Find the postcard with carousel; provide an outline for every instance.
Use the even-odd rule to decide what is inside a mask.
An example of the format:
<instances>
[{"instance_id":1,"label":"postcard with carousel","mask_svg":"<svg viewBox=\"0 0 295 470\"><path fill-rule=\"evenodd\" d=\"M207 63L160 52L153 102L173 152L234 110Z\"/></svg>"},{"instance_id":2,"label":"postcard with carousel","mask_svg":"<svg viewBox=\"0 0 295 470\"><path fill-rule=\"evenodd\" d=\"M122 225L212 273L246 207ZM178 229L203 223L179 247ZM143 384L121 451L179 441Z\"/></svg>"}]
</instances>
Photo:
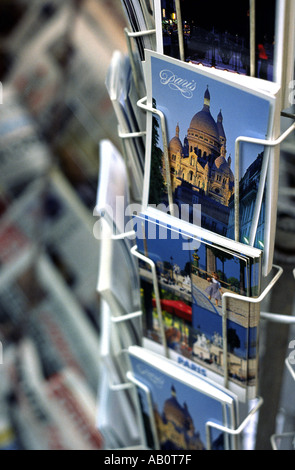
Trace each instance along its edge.
<instances>
[{"instance_id":1,"label":"postcard with carousel","mask_svg":"<svg viewBox=\"0 0 295 470\"><path fill-rule=\"evenodd\" d=\"M243 399L256 394L259 312L259 307L239 299L259 293L259 271L261 267L260 250L252 249L257 258L233 251L204 238L204 231L199 230L203 237L194 236L190 230L193 225L181 221L174 226L167 223L169 217L151 210L148 215L142 213L134 218L134 225L137 236L137 249L145 258L139 262L141 285L142 307L144 314L144 335L145 347L163 354L168 351L170 358L220 384L224 382L224 367L225 341L227 345L229 388ZM156 265L158 291L160 299L156 297L155 282L149 265L145 262L146 257ZM226 292L234 297L226 297L226 329L223 322L223 297ZM243 244L236 244L243 248Z\"/></svg>"},{"instance_id":2,"label":"postcard with carousel","mask_svg":"<svg viewBox=\"0 0 295 470\"><path fill-rule=\"evenodd\" d=\"M278 186L278 172L273 171L273 161L279 161L278 149L266 145L261 145L259 141L271 140L277 132L278 116L278 85L255 78L217 72L205 67L190 64L146 50L145 76L146 75L148 105L164 114L166 129L166 144L162 141L165 137L157 117L148 114L147 128L148 132L143 204L144 209L149 205L182 207L187 205L192 212L194 205L202 205L202 228L223 236L257 248L264 251L264 264L269 266L273 261L271 248L274 244L274 231L276 216L274 195Z\"/></svg>"}]
</instances>

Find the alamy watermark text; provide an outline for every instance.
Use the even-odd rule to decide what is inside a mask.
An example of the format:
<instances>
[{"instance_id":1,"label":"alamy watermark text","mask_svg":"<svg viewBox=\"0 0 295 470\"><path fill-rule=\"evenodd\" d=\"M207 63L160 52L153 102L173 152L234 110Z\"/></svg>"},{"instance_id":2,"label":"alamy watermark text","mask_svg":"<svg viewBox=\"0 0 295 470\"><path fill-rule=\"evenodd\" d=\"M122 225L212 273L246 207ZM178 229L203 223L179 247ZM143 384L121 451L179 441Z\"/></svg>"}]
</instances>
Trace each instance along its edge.
<instances>
[{"instance_id":1,"label":"alamy watermark text","mask_svg":"<svg viewBox=\"0 0 295 470\"><path fill-rule=\"evenodd\" d=\"M171 228L171 220L169 224L162 221L160 216L156 221L150 216L148 217L142 216L142 206L139 204L132 204L126 205L124 196L117 196L114 205L104 205L103 209L96 207L92 215L98 217L98 221L94 225L93 232L95 239L100 240L109 237L109 234L102 230L102 221L110 222L117 231L116 235L122 234L126 234L130 240L157 240L155 239L166 240L170 239L177 240L182 239L183 243L182 250L188 250L197 249L200 242L195 239L193 244L192 237L185 235L183 229ZM155 214L165 213L183 221L201 227L201 205L196 204L191 207L187 204L168 206L164 204L154 205L149 206L156 210Z\"/></svg>"}]
</instances>

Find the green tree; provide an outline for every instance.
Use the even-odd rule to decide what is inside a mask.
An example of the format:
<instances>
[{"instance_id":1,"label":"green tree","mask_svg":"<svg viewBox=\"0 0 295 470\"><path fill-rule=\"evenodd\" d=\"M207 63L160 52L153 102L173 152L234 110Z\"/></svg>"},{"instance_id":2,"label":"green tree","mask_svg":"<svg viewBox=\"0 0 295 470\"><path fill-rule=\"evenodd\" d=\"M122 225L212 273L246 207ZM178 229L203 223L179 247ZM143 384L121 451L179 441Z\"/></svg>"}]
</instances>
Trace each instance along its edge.
<instances>
[{"instance_id":1,"label":"green tree","mask_svg":"<svg viewBox=\"0 0 295 470\"><path fill-rule=\"evenodd\" d=\"M233 277L229 277L231 278L228 278L228 282L230 285L232 287L238 290L239 290L240 286L240 282L237 278Z\"/></svg>"},{"instance_id":2,"label":"green tree","mask_svg":"<svg viewBox=\"0 0 295 470\"><path fill-rule=\"evenodd\" d=\"M163 201L163 197L167 193L165 183L163 176L163 152L159 146L160 135L159 132L160 125L156 117L153 117L152 136L151 166L150 177L149 203L158 205ZM153 99L153 107L156 108L156 103Z\"/></svg>"}]
</instances>

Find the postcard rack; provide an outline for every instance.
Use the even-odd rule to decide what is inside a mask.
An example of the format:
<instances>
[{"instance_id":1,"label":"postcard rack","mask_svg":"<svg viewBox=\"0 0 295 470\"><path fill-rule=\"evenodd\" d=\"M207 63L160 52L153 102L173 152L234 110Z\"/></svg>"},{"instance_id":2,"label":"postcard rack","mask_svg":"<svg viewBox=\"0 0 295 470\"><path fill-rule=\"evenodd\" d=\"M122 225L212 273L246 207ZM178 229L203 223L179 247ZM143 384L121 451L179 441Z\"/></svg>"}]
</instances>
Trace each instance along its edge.
<instances>
[{"instance_id":1,"label":"postcard rack","mask_svg":"<svg viewBox=\"0 0 295 470\"><path fill-rule=\"evenodd\" d=\"M274 434L271 438L271 443L272 449L276 451L280 450L279 445L281 443L285 441L289 443L290 441L291 443L291 447L293 451L295 448L295 431L291 432L287 432L279 434ZM289 357L285 361L285 363L287 368L290 373L293 380L295 383L295 372L293 368ZM294 358L292 361L293 365L294 363ZM292 342L293 344L294 346L294 342Z\"/></svg>"},{"instance_id":2,"label":"postcard rack","mask_svg":"<svg viewBox=\"0 0 295 470\"><path fill-rule=\"evenodd\" d=\"M286 443L287 450L295 450L295 431L291 432L286 432L278 434L271 435L271 446L274 451L280 451L280 444ZM263 312L262 314L262 318L272 321L276 323L280 323L290 325L295 325L295 318L276 314L271 315L271 314ZM287 371L288 371L295 386L295 371L293 367L295 363L294 359L293 355L285 359L285 364ZM295 345L295 341L294 340L290 342L289 347L290 349L294 349ZM295 269L293 273L295 279Z\"/></svg>"},{"instance_id":3,"label":"postcard rack","mask_svg":"<svg viewBox=\"0 0 295 470\"><path fill-rule=\"evenodd\" d=\"M222 300L223 324L224 370L224 387L228 389L229 385L228 365L227 360L228 356L227 329L227 302L229 298L242 300L249 303L257 304L261 304L271 291L282 275L284 270L279 266L275 265L273 267L277 272L262 293L258 298L251 298L235 294L229 293L224 294ZM131 255L143 261L149 265L152 273L153 284L156 300L156 307L159 320L160 329L165 356L169 359L169 352L166 340L159 288L155 263L138 252L136 245L131 248ZM231 436L240 437L253 417L258 413L264 402L263 397L257 397L254 406L236 429L230 429L209 421L207 424L207 448L211 449L210 436L210 429L215 428ZM150 107L146 104L147 99L146 97L138 101L138 106L142 109L158 116L160 120L164 147L164 155L166 166L168 181L167 188L168 188L170 212L173 216L173 205L170 178L167 135L165 118L164 114L160 111ZM236 163L238 168L239 154L239 146L241 142L245 142L273 147L280 145L295 129L295 122L277 139L272 141L268 140L255 139L251 139L243 137L238 138L236 142ZM149 398L149 392L143 384L137 381L130 370L126 370L126 377L127 381L123 383L110 383L110 389L114 391L129 391L138 386L142 388ZM295 323L295 318L266 312L261 312L261 319L271 322L291 325ZM112 321L115 326L131 320L135 317L140 317L144 313L140 311L119 317L113 317ZM139 447L143 448L147 448L146 440L140 419L139 418L140 439ZM274 450L276 450L276 440L292 436L292 433L281 435L274 435L271 439L271 444ZM131 236L135 236L135 232L131 232L113 236L114 240L121 241ZM150 425L153 432L153 437L157 447L159 450L154 419L151 419ZM119 132L120 138L136 138L139 134L130 134L126 135ZM295 373L287 359L286 364L295 381ZM139 405L135 399L136 415L140 416ZM239 232L238 220L237 214L235 220L236 222L236 237ZM236 204L239 208L239 202L236 198ZM148 397L148 402L151 408L151 401ZM140 132L140 136L147 135ZM123 349L122 354L127 353ZM153 414L154 413L150 413L151 418ZM236 214L240 211L236 210Z\"/></svg>"},{"instance_id":4,"label":"postcard rack","mask_svg":"<svg viewBox=\"0 0 295 470\"><path fill-rule=\"evenodd\" d=\"M242 433L252 418L262 405L264 401L260 398L255 406L249 413L247 417L240 426L236 429L231 429L227 427L219 425L209 420L206 424L206 446L207 450L212 450L212 444L210 436L210 429L216 429L223 432L229 436L239 437ZM154 414L150 392L148 388L134 377L134 376L131 372L127 372L127 378L131 384L137 387L141 388L146 395L149 409L150 423L150 427L152 431L152 435L155 446L155 450L160 450L160 446L157 434L156 428L156 424L154 418ZM143 431L142 434L143 445L147 446L146 439Z\"/></svg>"},{"instance_id":5,"label":"postcard rack","mask_svg":"<svg viewBox=\"0 0 295 470\"><path fill-rule=\"evenodd\" d=\"M148 448L145 434L140 416L139 402L136 398L136 387L140 387L146 395L150 413L149 414L150 424L156 449L160 448L157 436L156 425L152 408L152 403L149 390L135 378L127 363L125 371L126 380L121 383L110 382L109 386L112 391L133 393L135 414L138 421L139 437L138 448ZM229 299L238 299L248 303L261 305L270 293L285 271L279 265L272 265L275 273L259 297L248 297L230 293L224 294L222 298L222 318L224 369L224 388L229 390L228 350L227 331L227 303ZM241 136L236 139L235 146L235 165L236 171L235 178L237 191L235 191L235 241L239 241L239 217L240 211L239 202L240 144L245 143L259 145L269 148L279 147L295 129L295 116L287 115L294 121L278 138L267 140L257 139ZM146 96L137 101L137 105L140 109L157 117L159 121L162 135L163 151L166 173L166 185L168 196L169 213L174 216L174 209L170 168L166 119L164 113L148 104L148 97ZM154 261L139 253L137 245L133 245L130 250L130 255L149 265L152 275L152 280L155 296L156 309L159 321L159 328L165 357L169 360L169 349L167 343L156 266ZM251 410L242 418L240 423L233 429L208 421L206 425L207 431L207 448L211 449L210 434L210 429L215 428L230 436L240 438L248 425L264 404L264 397L258 397L253 401ZM253 246L256 235L269 162L269 153L267 153L262 173L260 188L251 230L249 244ZM156 30L150 30L138 32L131 32L125 28L125 34L127 41L128 52L137 90L140 90L137 68L132 46L132 40L142 37L155 34ZM295 324L295 317L261 311L260 318L267 322L289 325ZM255 51L254 44L255 28L252 9L255 8L255 2L250 1L250 22L251 50L250 65L253 76L255 71ZM143 316L142 310L118 317L114 316L110 319L120 336L120 330L119 325ZM293 438L293 444L295 448L295 430L294 433L275 435L271 436L271 445L273 450L277 450L277 441L286 438ZM121 132L119 127L118 134L122 140L148 136L146 131L128 134ZM112 236L114 241L121 242L130 237L135 237L136 233L132 231L127 233ZM180 55L182 61L184 57L183 42L183 31L178 27ZM295 372L288 357L284 363L295 382ZM176 8L178 8L178 18L181 18L180 3L176 0ZM122 349L121 354L126 358L127 349ZM145 200L143 206L148 205Z\"/></svg>"}]
</instances>

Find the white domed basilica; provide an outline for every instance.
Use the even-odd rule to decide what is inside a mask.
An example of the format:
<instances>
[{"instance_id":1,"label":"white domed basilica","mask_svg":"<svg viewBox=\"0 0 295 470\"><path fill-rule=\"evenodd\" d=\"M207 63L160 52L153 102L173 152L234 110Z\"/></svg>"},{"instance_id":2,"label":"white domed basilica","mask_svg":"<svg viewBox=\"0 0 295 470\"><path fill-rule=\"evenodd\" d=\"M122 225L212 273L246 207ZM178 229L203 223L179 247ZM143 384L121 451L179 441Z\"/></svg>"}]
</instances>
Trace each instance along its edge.
<instances>
[{"instance_id":1,"label":"white domed basilica","mask_svg":"<svg viewBox=\"0 0 295 470\"><path fill-rule=\"evenodd\" d=\"M221 110L215 122L210 110L210 95L208 87L205 92L203 109L195 115L192 119L183 144L180 139L180 131L179 124L177 124L175 137L169 142L169 155L171 175L171 181L175 200L181 204L202 204L202 212L206 220L206 206L210 203L209 218L205 225L215 224L214 230L219 223L220 227L219 232L225 234L228 223L230 201L234 193L234 177L231 167L231 157L227 157L226 145L227 141L223 125L223 118ZM216 206L217 216L212 218L212 206ZM163 175L165 175L165 165L163 161Z\"/></svg>"}]
</instances>

